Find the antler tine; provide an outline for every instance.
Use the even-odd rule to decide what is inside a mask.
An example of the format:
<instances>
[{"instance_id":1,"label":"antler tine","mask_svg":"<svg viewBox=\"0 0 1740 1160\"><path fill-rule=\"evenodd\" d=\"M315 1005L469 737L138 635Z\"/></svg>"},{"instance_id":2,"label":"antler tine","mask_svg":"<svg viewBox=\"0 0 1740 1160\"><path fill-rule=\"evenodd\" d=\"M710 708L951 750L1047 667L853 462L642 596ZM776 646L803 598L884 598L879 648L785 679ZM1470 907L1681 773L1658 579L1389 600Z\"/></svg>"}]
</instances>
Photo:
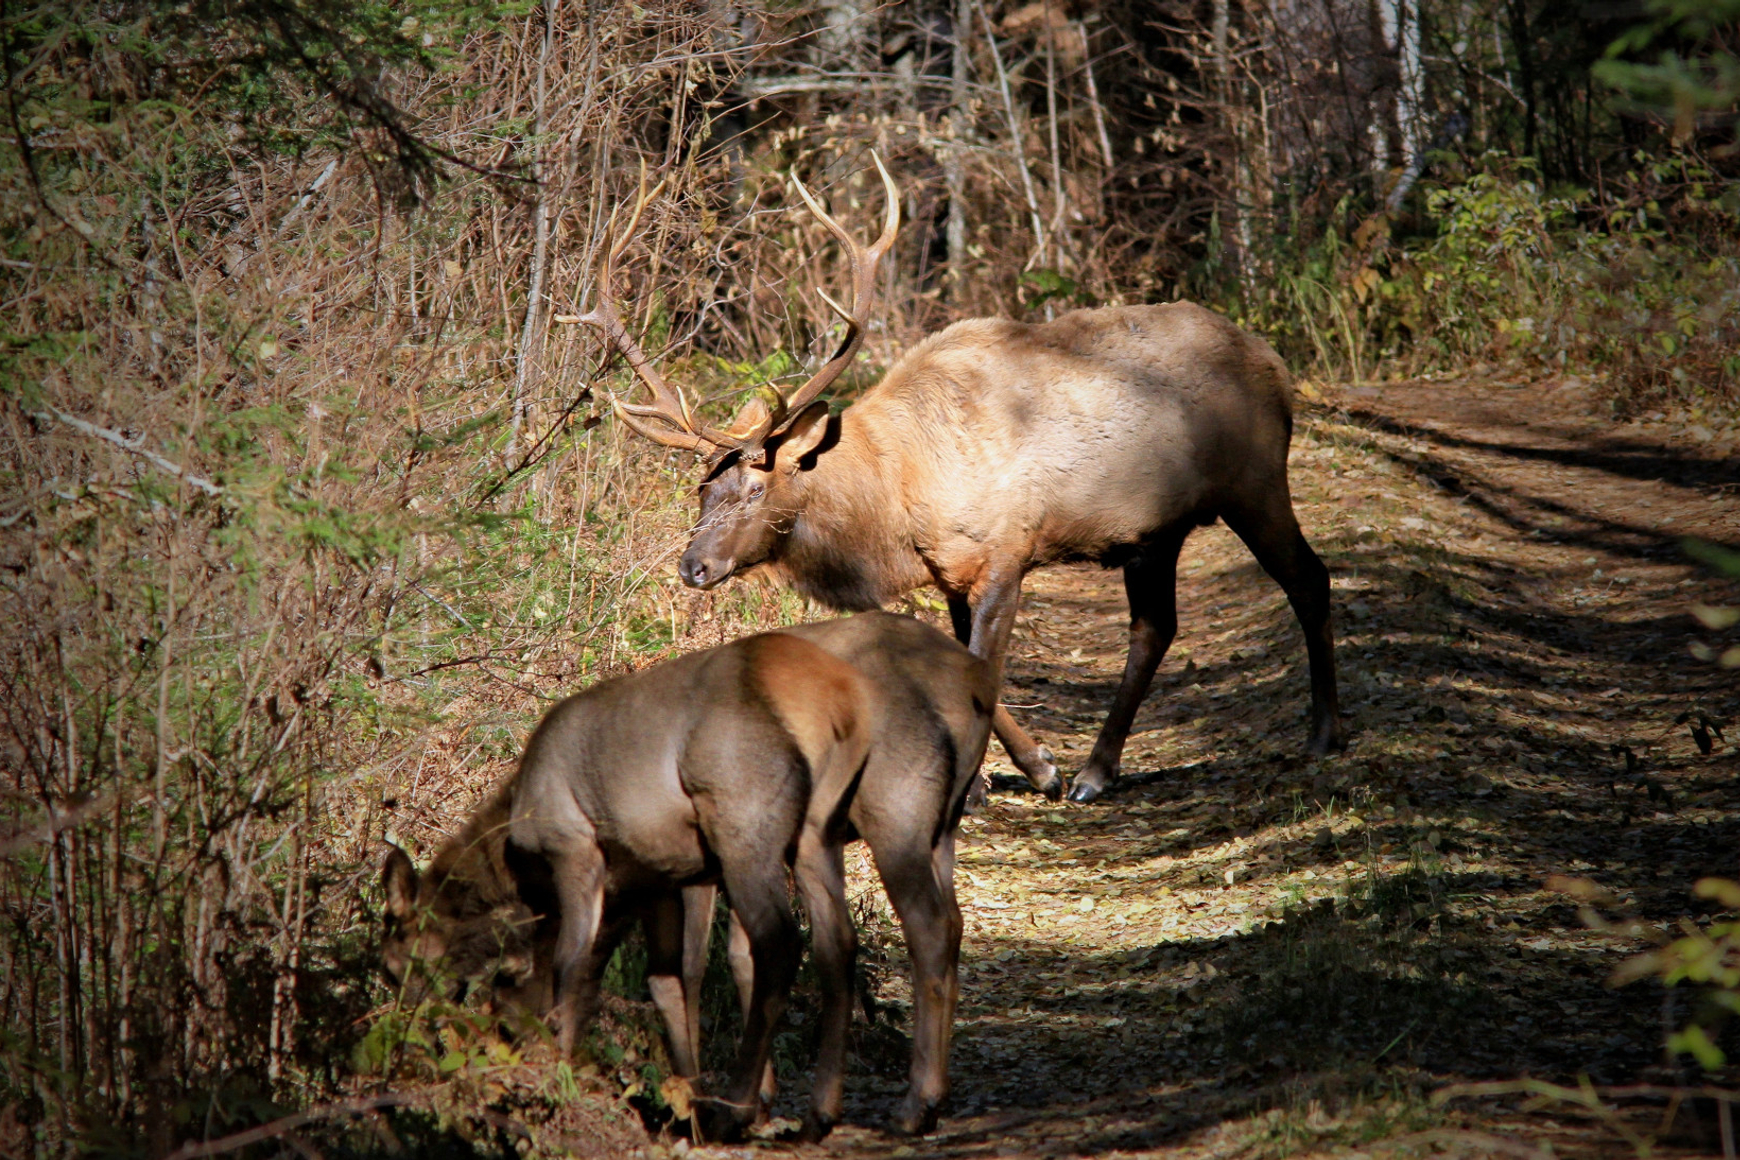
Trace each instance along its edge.
<instances>
[{"instance_id":1,"label":"antler tine","mask_svg":"<svg viewBox=\"0 0 1740 1160\"><path fill-rule=\"evenodd\" d=\"M799 179L792 177L800 197L846 251L852 273L852 298L850 310L843 307L824 291L820 291L822 297L847 326L847 333L832 357L804 384L795 392L784 408L786 417L794 417L839 377L862 344L866 309L872 296L878 264L893 245L899 228L899 190L878 156L872 153L872 159L883 182L888 203L883 232L868 248L852 237L839 222L826 211Z\"/></svg>"},{"instance_id":2,"label":"antler tine","mask_svg":"<svg viewBox=\"0 0 1740 1160\"><path fill-rule=\"evenodd\" d=\"M555 322L582 323L598 328L619 351L653 396L652 404L631 404L611 396L613 410L633 432L654 442L710 455L721 446L739 446L740 439L697 423L680 388L665 381L626 328L608 291L616 262L634 236L645 207L662 192L669 178L662 178L649 192L646 187L646 169L643 161L636 203L623 230L614 230L617 211L613 209L607 233L612 237L597 274L593 309L582 315L556 315Z\"/></svg>"}]
</instances>

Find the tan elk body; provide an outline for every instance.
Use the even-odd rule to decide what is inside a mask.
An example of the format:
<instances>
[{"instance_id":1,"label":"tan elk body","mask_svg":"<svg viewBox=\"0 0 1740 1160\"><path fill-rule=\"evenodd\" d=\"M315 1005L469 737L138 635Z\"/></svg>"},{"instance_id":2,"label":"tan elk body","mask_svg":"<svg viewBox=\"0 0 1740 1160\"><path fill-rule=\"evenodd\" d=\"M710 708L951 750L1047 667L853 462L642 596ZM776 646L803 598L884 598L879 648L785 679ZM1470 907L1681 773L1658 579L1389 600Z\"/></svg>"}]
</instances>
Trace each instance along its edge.
<instances>
[{"instance_id":1,"label":"tan elk body","mask_svg":"<svg viewBox=\"0 0 1740 1160\"><path fill-rule=\"evenodd\" d=\"M1189 303L1077 310L1043 324L981 319L956 323L914 348L859 400L834 417L818 398L859 348L876 265L895 238L898 194L884 170L890 210L883 234L871 247L860 246L799 184L797 190L849 253L854 291L851 310L827 300L849 325L833 358L776 410L754 403L729 430L697 423L680 391L665 383L629 335L605 294L582 320L602 328L652 390L653 404L617 404L637 433L708 455L699 521L678 568L686 584L705 590L753 566L768 566L809 598L839 610L871 609L919 586L934 585L947 597L956 634L1001 674L1025 573L1067 560L1122 566L1131 612L1130 652L1114 704L1070 797L1090 801L1115 778L1133 717L1176 630L1175 573L1179 551L1191 530L1223 518L1284 589L1305 632L1311 675L1312 753L1343 745L1334 671L1328 573L1299 530L1286 476L1292 423L1290 375L1271 347L1213 312ZM1054 796L1063 788L1052 759L999 706L994 723L1000 740L1036 787ZM633 224L604 263L602 288Z\"/></svg>"},{"instance_id":2,"label":"tan elk body","mask_svg":"<svg viewBox=\"0 0 1740 1160\"><path fill-rule=\"evenodd\" d=\"M536 1010L554 992L562 1047L570 1051L592 1014L600 974L624 931L638 918L647 933L649 985L669 1031L674 1065L686 1077L698 1074L699 990L717 885L725 888L733 916L732 958L746 1020L724 1102L708 1105L712 1132L730 1135L756 1116L771 1038L797 966L799 942L787 895L787 864L806 910L823 997L817 1063L805 1135L823 1136L839 1116L856 939L845 896L843 846L865 839L905 933L913 965L914 1021L911 1087L895 1122L906 1131L928 1130L945 1095L962 926L953 886L953 834L989 735L996 690L990 667L944 635L910 618L878 613L757 635L593 687L553 708L529 741L519 769L420 877L402 852L390 853L384 872L389 914L383 952L394 978L413 979L413 959L450 957L434 974L508 988L508 999Z\"/></svg>"}]
</instances>

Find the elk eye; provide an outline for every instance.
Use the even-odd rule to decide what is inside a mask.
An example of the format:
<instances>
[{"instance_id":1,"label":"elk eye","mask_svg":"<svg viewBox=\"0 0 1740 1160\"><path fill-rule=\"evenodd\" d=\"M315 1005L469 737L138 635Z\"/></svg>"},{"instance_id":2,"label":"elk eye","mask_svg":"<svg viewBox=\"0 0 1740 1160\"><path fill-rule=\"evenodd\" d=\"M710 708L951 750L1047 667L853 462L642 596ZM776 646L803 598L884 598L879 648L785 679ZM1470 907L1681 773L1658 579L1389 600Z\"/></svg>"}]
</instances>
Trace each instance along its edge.
<instances>
[{"instance_id":1,"label":"elk eye","mask_svg":"<svg viewBox=\"0 0 1740 1160\"><path fill-rule=\"evenodd\" d=\"M749 484L747 491L747 498L752 499L757 499L761 497L765 489L765 485L758 481Z\"/></svg>"}]
</instances>

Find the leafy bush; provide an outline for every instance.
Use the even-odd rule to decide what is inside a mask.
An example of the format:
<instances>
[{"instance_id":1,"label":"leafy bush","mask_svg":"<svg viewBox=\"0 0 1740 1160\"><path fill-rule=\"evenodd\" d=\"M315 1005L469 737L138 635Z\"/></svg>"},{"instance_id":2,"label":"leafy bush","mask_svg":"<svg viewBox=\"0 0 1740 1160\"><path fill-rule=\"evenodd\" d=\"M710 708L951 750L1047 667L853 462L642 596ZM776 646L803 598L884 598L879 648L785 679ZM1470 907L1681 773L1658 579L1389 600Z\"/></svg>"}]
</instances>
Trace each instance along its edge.
<instances>
[{"instance_id":1,"label":"leafy bush","mask_svg":"<svg viewBox=\"0 0 1740 1160\"><path fill-rule=\"evenodd\" d=\"M1474 361L1513 363L1540 371L1575 371L1599 377L1616 414L1630 416L1655 405L1740 409L1740 191L1689 154L1652 161L1639 154L1636 167L1602 195L1584 189L1547 190L1529 161L1490 155L1466 178L1425 190L1430 235L1396 240L1390 219L1380 214L1362 220L1345 241L1332 229L1303 250L1275 252L1276 275L1230 304L1235 317L1268 335L1291 361L1359 380L1386 363L1400 373L1458 373Z\"/></svg>"},{"instance_id":2,"label":"leafy bush","mask_svg":"<svg viewBox=\"0 0 1740 1160\"><path fill-rule=\"evenodd\" d=\"M1705 878L1694 884L1694 895L1718 904L1729 916L1701 926L1682 919L1680 936L1651 951L1631 957L1617 968L1611 981L1618 986L1645 978L1656 978L1669 987L1688 983L1700 989L1701 1006L1685 1025L1670 1033L1665 1046L1672 1055L1690 1054L1706 1071L1718 1070L1728 1058L1716 1041L1723 1023L1740 1012L1740 883L1725 879Z\"/></svg>"}]
</instances>

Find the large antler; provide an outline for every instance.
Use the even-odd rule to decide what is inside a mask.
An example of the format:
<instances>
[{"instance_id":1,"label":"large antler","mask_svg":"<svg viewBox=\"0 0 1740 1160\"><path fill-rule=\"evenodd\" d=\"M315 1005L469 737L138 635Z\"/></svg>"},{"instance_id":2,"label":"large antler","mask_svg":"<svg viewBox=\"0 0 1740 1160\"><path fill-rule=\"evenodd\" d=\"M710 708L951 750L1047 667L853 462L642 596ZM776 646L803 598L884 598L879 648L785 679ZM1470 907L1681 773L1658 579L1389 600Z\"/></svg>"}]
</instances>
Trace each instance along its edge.
<instances>
[{"instance_id":1,"label":"large antler","mask_svg":"<svg viewBox=\"0 0 1740 1160\"><path fill-rule=\"evenodd\" d=\"M646 187L646 172L643 164L636 204L623 230L607 229L611 241L596 277L594 308L582 315L559 315L553 320L564 323L584 323L598 328L623 356L654 396L651 404L628 404L612 396L612 404L619 417L636 433L659 444L678 447L709 456L722 446L737 447L743 443L740 437L697 423L680 388L666 382L628 332L609 294L615 263L632 239L646 205L662 191L667 179L663 179L649 192ZM610 223L613 228L617 214L613 210Z\"/></svg>"},{"instance_id":2,"label":"large antler","mask_svg":"<svg viewBox=\"0 0 1740 1160\"><path fill-rule=\"evenodd\" d=\"M873 295L878 264L894 243L899 225L899 190L878 157L872 152L872 159L884 185L887 202L885 225L881 236L868 248L855 240L794 175L793 184L808 207L847 252L852 276L851 310L844 308L824 291L817 290L837 316L847 324L847 332L831 358L766 420L764 430L752 438L760 439L782 428L837 379L850 363L863 343L867 310Z\"/></svg>"},{"instance_id":3,"label":"large antler","mask_svg":"<svg viewBox=\"0 0 1740 1160\"><path fill-rule=\"evenodd\" d=\"M594 308L583 315L557 315L555 322L588 324L602 330L653 394L652 404L630 404L611 398L616 413L636 433L655 442L711 455L719 450L756 446L789 422L839 377L862 345L866 310L873 295L877 265L893 244L899 227L899 190L878 157L872 155L888 199L884 231L868 248L857 242L794 175L793 182L806 204L846 251L852 274L851 310L843 307L823 290L820 295L847 325L846 335L832 357L788 399L783 399L759 422L746 431L722 430L698 424L680 388L666 382L627 331L608 293L615 263L632 238L646 205L665 188L663 178L649 193L643 166L638 198L626 225L620 232L610 229L612 240L598 272Z\"/></svg>"}]
</instances>

